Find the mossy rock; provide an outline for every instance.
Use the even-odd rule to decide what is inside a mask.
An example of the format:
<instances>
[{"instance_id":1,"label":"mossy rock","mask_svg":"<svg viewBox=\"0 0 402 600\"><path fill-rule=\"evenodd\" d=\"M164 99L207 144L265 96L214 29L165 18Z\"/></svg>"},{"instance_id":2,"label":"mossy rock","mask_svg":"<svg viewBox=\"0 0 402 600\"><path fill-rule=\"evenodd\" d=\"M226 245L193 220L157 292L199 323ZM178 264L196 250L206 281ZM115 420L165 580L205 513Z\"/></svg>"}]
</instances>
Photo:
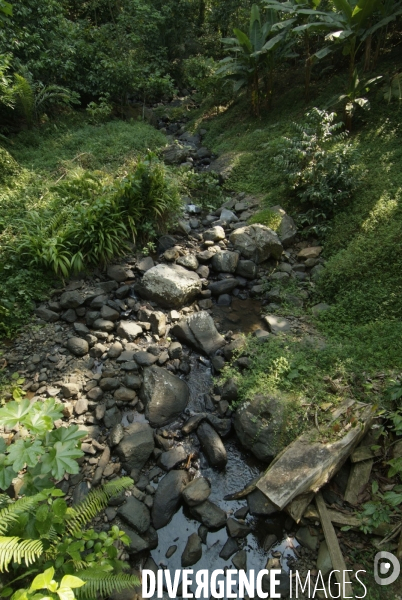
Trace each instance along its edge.
<instances>
[{"instance_id":1,"label":"mossy rock","mask_svg":"<svg viewBox=\"0 0 402 600\"><path fill-rule=\"evenodd\" d=\"M4 184L11 178L18 174L20 170L20 167L13 157L5 149L0 147L0 183Z\"/></svg>"}]
</instances>

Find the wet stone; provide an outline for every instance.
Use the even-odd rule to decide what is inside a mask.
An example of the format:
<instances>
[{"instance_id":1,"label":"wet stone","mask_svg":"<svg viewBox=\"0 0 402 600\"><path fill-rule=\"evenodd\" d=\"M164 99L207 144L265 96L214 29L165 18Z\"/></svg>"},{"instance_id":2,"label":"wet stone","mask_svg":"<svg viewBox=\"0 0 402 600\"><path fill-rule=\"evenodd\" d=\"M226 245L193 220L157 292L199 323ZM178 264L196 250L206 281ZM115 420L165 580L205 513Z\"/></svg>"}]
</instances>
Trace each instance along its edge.
<instances>
[{"instance_id":1,"label":"wet stone","mask_svg":"<svg viewBox=\"0 0 402 600\"><path fill-rule=\"evenodd\" d=\"M239 548L237 540L233 538L229 537L225 543L219 555L221 559L227 560L235 553L237 552Z\"/></svg>"}]
</instances>

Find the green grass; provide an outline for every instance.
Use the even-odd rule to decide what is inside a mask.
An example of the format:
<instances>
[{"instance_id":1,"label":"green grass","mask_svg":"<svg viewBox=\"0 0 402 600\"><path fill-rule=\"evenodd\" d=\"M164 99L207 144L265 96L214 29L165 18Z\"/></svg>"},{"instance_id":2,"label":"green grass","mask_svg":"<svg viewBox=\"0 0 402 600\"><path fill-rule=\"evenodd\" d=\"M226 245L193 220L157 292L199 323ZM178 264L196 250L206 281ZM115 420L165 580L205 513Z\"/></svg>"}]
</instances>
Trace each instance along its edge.
<instances>
[{"instance_id":1,"label":"green grass","mask_svg":"<svg viewBox=\"0 0 402 600\"><path fill-rule=\"evenodd\" d=\"M47 123L43 128L22 132L14 138L8 146L8 151L2 150L0 156L1 171L3 178L0 182L0 335L12 335L30 316L35 302L44 298L49 288L58 284L56 275L43 270L38 262L37 268L25 260L21 262L16 251L24 234L24 224L35 211L39 214L42 231L64 211L63 224L76 207L90 205L96 198L101 197L103 186L109 186L117 179L134 171L137 161L146 154L148 149L156 151L165 145L167 138L148 124L137 121L133 122L113 121L100 125L89 125L76 113L64 120Z\"/></svg>"}]
</instances>

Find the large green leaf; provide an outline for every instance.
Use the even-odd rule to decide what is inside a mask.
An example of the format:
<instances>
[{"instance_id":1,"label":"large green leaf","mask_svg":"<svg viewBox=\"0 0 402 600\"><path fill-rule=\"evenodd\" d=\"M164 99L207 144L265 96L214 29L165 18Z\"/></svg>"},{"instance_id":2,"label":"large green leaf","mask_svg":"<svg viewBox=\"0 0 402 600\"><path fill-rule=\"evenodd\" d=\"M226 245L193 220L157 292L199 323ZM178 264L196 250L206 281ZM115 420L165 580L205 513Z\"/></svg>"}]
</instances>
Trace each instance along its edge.
<instances>
[{"instance_id":1,"label":"large green leaf","mask_svg":"<svg viewBox=\"0 0 402 600\"><path fill-rule=\"evenodd\" d=\"M240 45L245 51L251 53L253 49L252 45L248 37L245 33L238 29L234 29L234 31L236 38L237 38Z\"/></svg>"},{"instance_id":2,"label":"large green leaf","mask_svg":"<svg viewBox=\"0 0 402 600\"><path fill-rule=\"evenodd\" d=\"M18 440L10 446L8 457L9 464L12 463L13 469L17 472L23 469L25 465L32 467L36 466L41 456L45 451L40 440L33 440L29 439L22 439Z\"/></svg>"},{"instance_id":3,"label":"large green leaf","mask_svg":"<svg viewBox=\"0 0 402 600\"><path fill-rule=\"evenodd\" d=\"M277 35L272 38L263 46L262 50L268 51L274 49L284 38L284 34L282 31L281 33Z\"/></svg>"},{"instance_id":4,"label":"large green leaf","mask_svg":"<svg viewBox=\"0 0 402 600\"><path fill-rule=\"evenodd\" d=\"M7 458L5 454L0 454L0 489L5 490L9 487L12 481L16 474L12 467L7 464Z\"/></svg>"},{"instance_id":5,"label":"large green leaf","mask_svg":"<svg viewBox=\"0 0 402 600\"><path fill-rule=\"evenodd\" d=\"M24 422L24 419L31 409L31 405L29 399L24 399L19 402L13 401L7 403L4 407L0 409L0 425L11 429L15 427L19 422Z\"/></svg>"},{"instance_id":6,"label":"large green leaf","mask_svg":"<svg viewBox=\"0 0 402 600\"><path fill-rule=\"evenodd\" d=\"M86 437L87 432L83 431L79 429L78 425L71 425L67 427L61 427L51 432L48 437L55 441L66 442L70 442L74 441L77 442L82 439Z\"/></svg>"},{"instance_id":7,"label":"large green leaf","mask_svg":"<svg viewBox=\"0 0 402 600\"><path fill-rule=\"evenodd\" d=\"M70 442L56 442L46 455L42 458L43 469L41 470L45 473L51 471L52 476L59 480L61 479L66 472L70 474L77 474L79 471L79 467L76 459L81 457L83 454L81 450L75 448L75 445Z\"/></svg>"},{"instance_id":8,"label":"large green leaf","mask_svg":"<svg viewBox=\"0 0 402 600\"><path fill-rule=\"evenodd\" d=\"M346 18L350 21L352 17L352 14L353 10L351 4L346 0L332 0L333 3L336 8L339 12L343 13Z\"/></svg>"}]
</instances>

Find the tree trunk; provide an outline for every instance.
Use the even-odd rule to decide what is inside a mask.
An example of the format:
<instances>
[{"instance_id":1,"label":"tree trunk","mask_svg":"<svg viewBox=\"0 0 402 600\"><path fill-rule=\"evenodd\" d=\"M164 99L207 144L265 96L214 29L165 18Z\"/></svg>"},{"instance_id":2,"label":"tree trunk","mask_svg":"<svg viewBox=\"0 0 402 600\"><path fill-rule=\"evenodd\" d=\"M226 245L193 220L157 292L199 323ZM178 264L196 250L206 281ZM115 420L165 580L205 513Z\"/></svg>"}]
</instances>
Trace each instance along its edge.
<instances>
[{"instance_id":1,"label":"tree trunk","mask_svg":"<svg viewBox=\"0 0 402 600\"><path fill-rule=\"evenodd\" d=\"M366 39L365 46L365 52L364 71L366 72L370 70L371 56L372 36L373 35L369 35Z\"/></svg>"},{"instance_id":2,"label":"tree trunk","mask_svg":"<svg viewBox=\"0 0 402 600\"><path fill-rule=\"evenodd\" d=\"M305 51L306 55L305 68L305 97L306 103L309 99L309 92L311 76L312 64L312 60L310 54L309 34L307 30L304 37L305 39Z\"/></svg>"}]
</instances>

